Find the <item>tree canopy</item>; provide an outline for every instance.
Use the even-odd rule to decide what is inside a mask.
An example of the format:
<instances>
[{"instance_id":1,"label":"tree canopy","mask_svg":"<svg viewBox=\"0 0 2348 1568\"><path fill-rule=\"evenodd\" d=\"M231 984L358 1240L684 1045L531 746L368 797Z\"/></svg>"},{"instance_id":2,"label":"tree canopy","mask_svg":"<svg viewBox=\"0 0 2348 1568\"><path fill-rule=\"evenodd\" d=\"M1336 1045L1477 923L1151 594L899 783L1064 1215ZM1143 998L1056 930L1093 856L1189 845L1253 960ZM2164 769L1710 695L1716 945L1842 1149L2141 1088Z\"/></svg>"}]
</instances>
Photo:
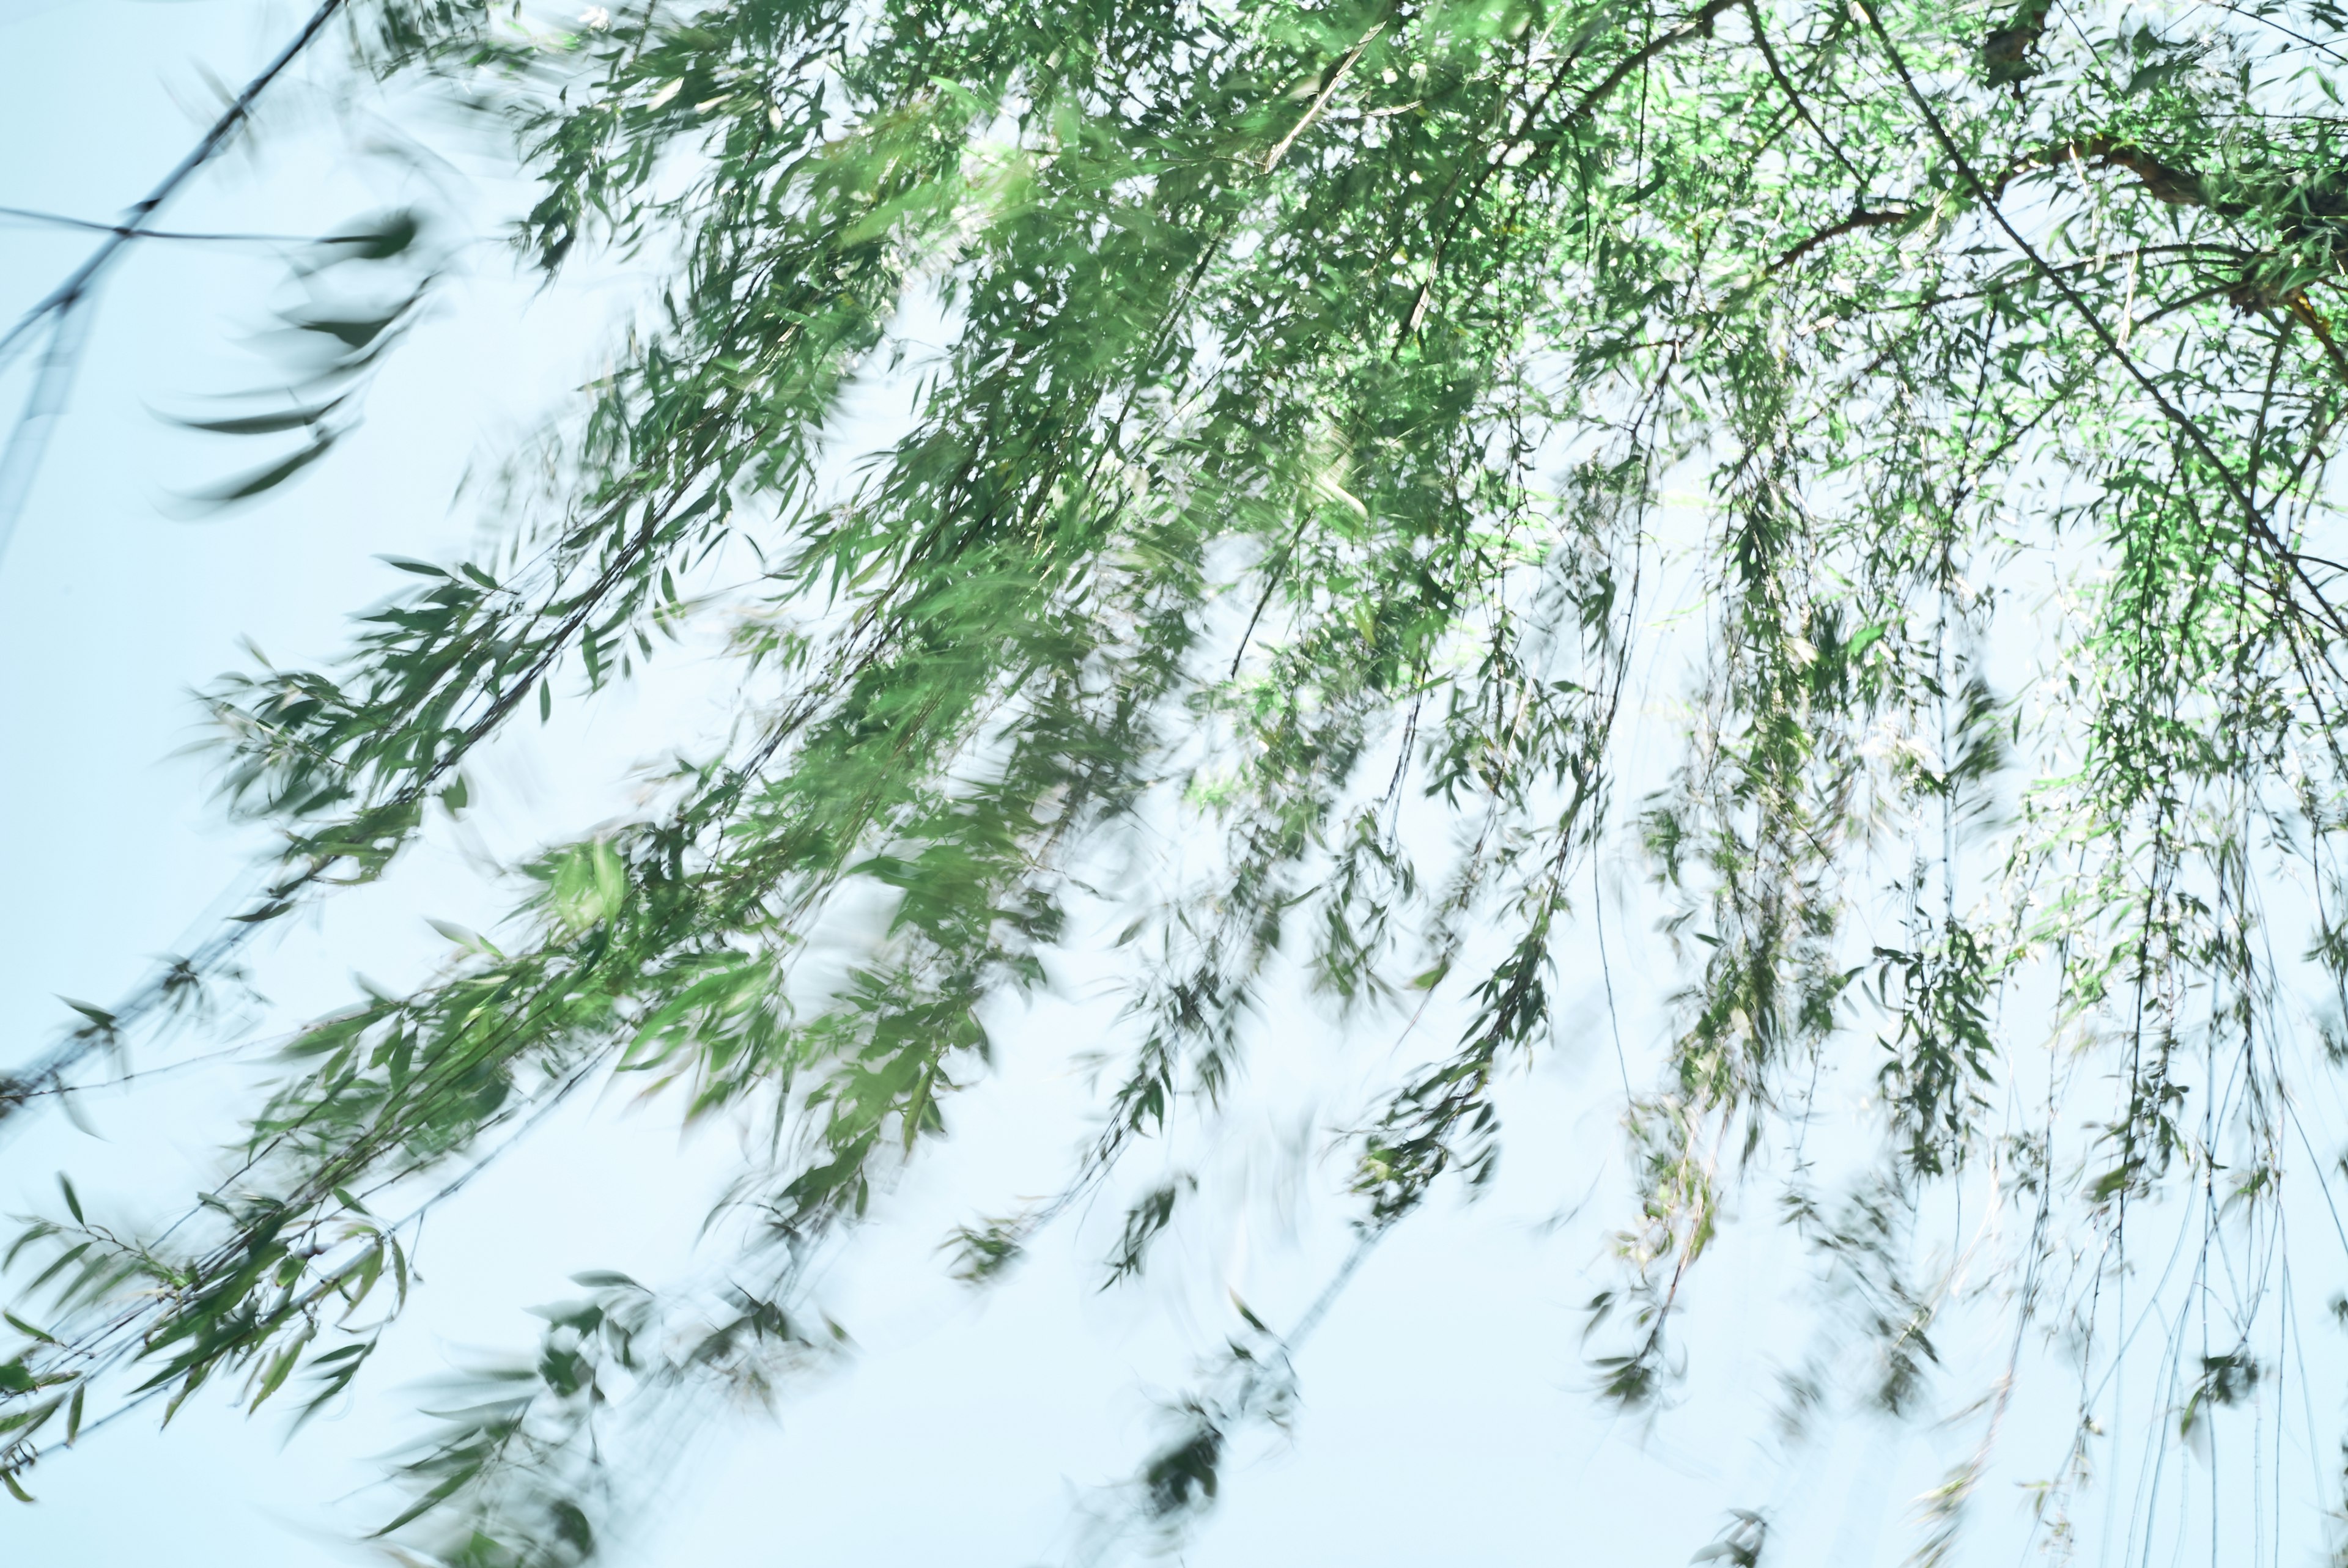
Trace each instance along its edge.
<instances>
[{"instance_id":1,"label":"tree canopy","mask_svg":"<svg viewBox=\"0 0 2348 1568\"><path fill-rule=\"evenodd\" d=\"M491 505L503 544L477 560L405 563L414 586L361 618L340 663L246 669L210 692L227 805L280 834L266 894L212 941L0 1085L0 1114L25 1115L100 1068L108 1043L191 1009L253 934L338 888L390 876L433 814L467 811L484 747L714 626L740 673L731 732L690 735L639 808L518 868L515 915L416 991L367 996L300 1030L216 1185L168 1234L127 1234L64 1196L7 1254L16 1347L0 1366L0 1479L22 1494L89 1420L229 1382L315 1410L355 1383L407 1283L407 1226L574 1086L625 1075L685 1119L735 1118L767 1132L712 1230L740 1251L699 1284L585 1274L529 1375L444 1422L388 1531L435 1563L567 1568L594 1556L618 1494L590 1417L667 1420L834 1354L804 1272L935 1139L1065 953L1117 954L1128 987L1097 1108L1049 1201L979 1194L949 1264L982 1287L1056 1218L1105 1193L1128 1211L1107 1274L1137 1274L1197 1184L1131 1178L1129 1155L1213 1109L1267 1050L1266 1009L1306 996L1389 1081L1322 1127L1363 1250L1545 1129L1500 1113L1592 980L1668 1008L1666 1038L1622 1053L1618 1210L1584 1322L1597 1398L1643 1409L1705 1376L1673 1339L1733 1193L1765 1193L1820 1269L1819 1314L1857 1337L1787 1370L1787 1408L1959 1416L1970 1445L1920 1527L1925 1561L1953 1554L2024 1366L2075 1379L2078 1419L2037 1494L2041 1536L2065 1541L2118 1357L2144 1321L2163 1339L2157 1442L2193 1443L2230 1405L2297 1406L2337 1254L2286 1262L2287 1220L2330 1245L2336 1074L2348 1051L2343 518L2327 464L2348 395L2340 247L2348 241L2347 15L2324 0L1982 5L1931 1L655 0L567 15L456 0L355 0L337 8L362 69L417 77L509 134L537 190L516 241L551 279L587 252L636 254L664 271L662 299ZM1213 1501L1230 1442L1295 1400L1289 1349L1304 1325L1246 1319L1123 1495L1137 1529L1176 1533ZM330 445L335 403L423 297L419 282L376 318L299 323L338 345L308 405L221 431L301 441L221 499L273 487ZM843 487L836 438L860 385L919 374L908 432ZM1675 973L1605 967L1605 876L1679 955ZM1978 1387L1950 1387L1934 1340L1952 1315L1990 1321L2012 1350ZM335 239L319 264L412 265L416 227ZM2274 1509L2308 1537L2341 1498L2281 1472L2266 1435ZM1919 1227L1964 1213L1967 1262L1929 1264ZM905 371L909 313L941 321L945 344ZM1734 1517L1721 1554L1757 1560L1759 1512Z\"/></svg>"}]
</instances>

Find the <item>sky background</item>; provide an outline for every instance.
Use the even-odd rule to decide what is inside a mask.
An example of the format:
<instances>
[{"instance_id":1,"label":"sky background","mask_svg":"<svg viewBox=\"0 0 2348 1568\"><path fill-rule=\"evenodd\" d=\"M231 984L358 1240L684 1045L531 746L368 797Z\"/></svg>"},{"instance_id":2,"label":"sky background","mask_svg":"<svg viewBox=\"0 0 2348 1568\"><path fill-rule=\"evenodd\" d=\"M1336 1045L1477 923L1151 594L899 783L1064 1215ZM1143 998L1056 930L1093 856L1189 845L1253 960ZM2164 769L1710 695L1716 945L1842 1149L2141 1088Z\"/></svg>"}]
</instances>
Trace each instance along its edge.
<instances>
[{"instance_id":1,"label":"sky background","mask_svg":"<svg viewBox=\"0 0 2348 1568\"><path fill-rule=\"evenodd\" d=\"M256 840L226 825L210 797L191 690L242 661L242 638L285 663L328 658L348 616L400 585L379 554L450 559L499 524L454 497L470 464L506 454L587 374L643 280L592 268L541 293L493 241L459 246L458 273L366 395L365 427L301 480L248 508L193 521L171 499L258 463L261 449L163 423L274 374L254 339L287 298L285 260L264 246L139 246L106 282L84 368L0 572L0 1061L30 1059L60 1023L60 995L103 1001L129 990L154 953L184 949L242 886ZM1772 1371L1799 1353L1799 1286L1749 1228L1728 1238L1688 1337L1714 1395L1648 1422L1607 1419L1586 1396L1579 1306L1612 1276L1591 1224L1566 1224L1619 1154L1617 1068L1588 965L1568 978L1591 1022L1511 1092L1521 1140L1498 1194L1471 1208L1446 1199L1375 1253L1300 1358L1305 1400L1292 1435L1248 1450L1185 1562L1202 1565L1686 1563L1736 1506L1771 1506L1787 1561L1836 1566L1898 1561L1913 1542L1912 1501L1972 1440L1965 1431L1851 1420L1797 1450L1767 1436ZM1069 1225L1005 1286L980 1297L948 1281L934 1245L953 1224L1056 1184L1074 1139L1034 1135L1044 1111L1080 1128L1085 1088L1066 1063L1109 1024L1096 977L1071 968L1058 997L1006 1023L1003 1079L958 1109L955 1138L881 1203L882 1220L823 1281L823 1301L857 1341L850 1367L787 1396L777 1418L717 1423L677 1460L621 1562L674 1565L1021 1564L1058 1559L1088 1489L1126 1473L1150 1444L1154 1405L1234 1327L1230 1294L1282 1322L1308 1301L1342 1251L1342 1218L1313 1147L1231 1176L1249 1197L1175 1235L1173 1262L1131 1290L1095 1290L1114 1211ZM108 1427L37 1471L37 1507L0 1511L0 1563L89 1567L305 1568L366 1558L350 1538L396 1505L369 1486L448 1366L531 1343L530 1306L566 1296L573 1271L614 1267L655 1283L692 1267L694 1226L729 1164L723 1129L680 1141L671 1114L612 1095L571 1105L429 1223L420 1256L426 1284L359 1393L286 1444L283 1410L244 1419L227 1389L201 1392L163 1434L145 1414ZM505 905L495 864L625 808L631 768L722 710L721 672L691 651L490 757L472 827L434 835L392 882L272 938L254 960L277 1029L349 998L355 968L392 986L417 980L448 954L427 916L489 927ZM0 0L0 204L104 219L137 197L189 147L219 100L211 82L242 83L308 9L263 0ZM168 215L173 228L319 233L424 191L491 237L520 193L459 137L345 81L328 49L273 93L255 138L205 174ZM204 1179L265 1069L250 1060L165 1073L88 1099L88 1132L48 1113L0 1143L0 1213L54 1208L53 1171L68 1169L94 1210L152 1223ZM1242 1106L1266 1148L1361 1067L1338 1065L1324 1038L1258 1070ZM12 317L88 251L86 235L0 224L0 304ZM2060 1458L2067 1405L2026 1392L2014 1418L2020 1446ZM1661 989L1657 944L1625 927L1615 959L1627 994ZM1623 1023L1634 1061L1654 1049L1662 1020L1633 1007ZM382 149L421 133L452 161L395 158ZM2013 1540L2023 1503L2010 1486L1985 1504Z\"/></svg>"}]
</instances>

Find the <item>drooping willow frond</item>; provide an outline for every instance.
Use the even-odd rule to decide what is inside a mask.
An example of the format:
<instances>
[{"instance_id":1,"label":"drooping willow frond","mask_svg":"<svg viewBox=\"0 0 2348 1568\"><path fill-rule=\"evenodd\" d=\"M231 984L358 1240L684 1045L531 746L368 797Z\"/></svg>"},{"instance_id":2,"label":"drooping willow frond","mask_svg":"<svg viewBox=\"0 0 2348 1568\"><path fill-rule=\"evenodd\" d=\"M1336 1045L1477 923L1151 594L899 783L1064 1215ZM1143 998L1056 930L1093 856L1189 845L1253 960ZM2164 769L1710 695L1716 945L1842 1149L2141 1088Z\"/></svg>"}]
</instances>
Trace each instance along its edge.
<instances>
[{"instance_id":1,"label":"drooping willow frond","mask_svg":"<svg viewBox=\"0 0 2348 1568\"><path fill-rule=\"evenodd\" d=\"M246 1374L255 1404L302 1374L320 1399L349 1384L375 1332L345 1327L404 1256L383 1203L425 1205L577 1082L647 1074L688 1114L758 1117L772 1133L729 1197L747 1251L726 1283L654 1297L613 1279L553 1319L540 1368L417 1460L401 1530L452 1563L577 1563L598 1542L585 1411L767 1385L823 1343L797 1285L992 1065L991 1022L1085 932L1121 926L1131 982L1117 1071L1062 1195L967 1229L958 1266L978 1279L1243 1071L1276 993L1308 990L1343 1020L1452 1018L1457 1038L1405 1063L1338 1136L1363 1245L1498 1167L1504 1082L1547 1047L1589 962L1595 871L1635 853L1680 960L1668 1050L1622 1102L1629 1208L1587 1328L1604 1395L1651 1403L1683 1376L1672 1332L1737 1188L1771 1181L1866 1367L1831 1348L1789 1378L1794 1414L1852 1391L1895 1413L1921 1409L1961 1270L1920 1270L1914 1227L1953 1194L1987 1192L2012 1352L1972 1457L1934 1498L1925 1554L1952 1553L2027 1341L2065 1326L2091 1404L2130 1214L2182 1202L2200 1241L2196 1319L2223 1343L2169 1369L2180 1440L2271 1374L2271 1271L2211 1263L2279 1246L2287 1183L2330 1181L2293 1099L2339 1063L2314 979L2348 983L2341 921L2348 547L2327 460L2348 393L2340 316L2348 195L2336 84L2348 21L2324 5L2153 8L1778 3L674 3L558 20L463 3L355 5L368 63L434 76L511 127L540 190L520 237L550 273L582 246L667 259L666 292L582 408L551 497L497 559L451 564L366 621L343 664L241 674L215 690L231 801L285 834L265 920L340 883L392 875L434 800L464 810L476 752L576 685L617 681L711 606L687 589L713 558L756 559L736 733L701 738L638 816L538 858L512 940L479 944L439 981L310 1025L192 1241L118 1235L73 1209L18 1244L26 1348L0 1373L0 1465L15 1485L92 1399ZM1231 1430L1284 1415L1293 1387L1280 1334L1251 1317L1128 1500L1169 1528L1212 1497ZM829 485L827 448L911 312L945 322L907 434L852 487ZM1177 1173L1134 1202L1108 1273L1136 1274L1196 1183ZM1815 1158L1822 1072L1862 1093L1848 1170ZM840 976L812 973L807 945L879 897L888 914ZM1721 1550L1753 1561L1766 1525L1738 1513Z\"/></svg>"}]
</instances>

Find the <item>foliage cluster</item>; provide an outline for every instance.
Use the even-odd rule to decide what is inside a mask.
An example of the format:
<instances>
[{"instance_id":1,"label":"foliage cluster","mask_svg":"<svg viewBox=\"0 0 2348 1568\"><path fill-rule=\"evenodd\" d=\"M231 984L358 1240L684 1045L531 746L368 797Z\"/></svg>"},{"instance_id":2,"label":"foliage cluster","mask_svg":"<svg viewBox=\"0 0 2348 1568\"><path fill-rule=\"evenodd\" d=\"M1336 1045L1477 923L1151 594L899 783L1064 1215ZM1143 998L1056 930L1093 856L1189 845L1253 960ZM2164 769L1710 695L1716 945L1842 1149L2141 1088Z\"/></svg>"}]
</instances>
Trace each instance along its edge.
<instances>
[{"instance_id":1,"label":"foliage cluster","mask_svg":"<svg viewBox=\"0 0 2348 1568\"><path fill-rule=\"evenodd\" d=\"M367 618L341 665L249 671L213 692L232 804L283 831L274 883L247 927L390 870L436 807L463 812L480 748L722 612L744 675L738 730L677 765L653 810L538 858L510 937L472 938L444 978L310 1025L201 1214L165 1236L125 1235L68 1207L17 1241L19 1353L0 1367L0 1476L20 1491L97 1400L180 1399L219 1378L319 1404L350 1385L407 1286L402 1227L578 1082L639 1074L688 1115L761 1118L773 1134L728 1201L752 1218L725 1288L654 1293L611 1276L550 1317L543 1357L416 1460L401 1538L454 1568L567 1568L593 1555L607 1499L592 1412L769 1386L832 1342L797 1288L809 1252L849 1229L992 1061L990 1025L1076 934L1130 920L1127 1052L1061 1198L966 1231L959 1266L976 1280L1244 1067L1268 987L1305 985L1357 1030L1434 1002L1467 1023L1338 1136L1365 1246L1498 1158L1500 1084L1550 1041L1610 846L1642 856L1686 960L1668 1051L1622 1106L1636 1193L1591 1331L1605 1395L1638 1405L1672 1387L1672 1326L1735 1184L1771 1181L1868 1343L1873 1399L1916 1408L1951 1289L1906 1276L1915 1214L1965 1184L2010 1218L1994 1267L2018 1361L2032 1327L2071 1327L2085 1403L2117 1333L2098 1286L2125 1268L2130 1210L2184 1203L2207 1355L2176 1364L2180 1437L2272 1378L2285 1171L2326 1182L2293 1090L2339 1058L2347 627L2328 455L2348 396L2341 310L2348 150L2336 90L2348 18L2324 0L2216 0L2193 7L1935 0L649 0L572 21L458 0L365 0L347 14L371 68L425 73L512 131L540 190L518 238L551 275L584 246L668 258L672 282L548 462L553 483L494 559L408 566L422 584ZM1230 1436L1293 1399L1284 1336L1252 1319L1131 1493L1137 1516L1170 1530L1211 1500ZM826 438L916 303L952 323L908 435L844 497L826 486ZM1822 1069L1867 1085L1868 1168L1828 1194L1800 1155ZM1625 794L1630 742L1660 723L1636 664L1661 644L1694 650L1667 780ZM809 933L879 888L891 913L844 981L807 980ZM1189 1189L1142 1193L1108 1266L1137 1273ZM681 590L717 552L761 563L749 605ZM1949 1552L1982 1460L1951 1475L1927 1551ZM1167 831L1195 845L1179 879L1138 847ZM1722 1550L1753 1561L1763 1527L1740 1514ZM160 982L201 989L226 946Z\"/></svg>"}]
</instances>

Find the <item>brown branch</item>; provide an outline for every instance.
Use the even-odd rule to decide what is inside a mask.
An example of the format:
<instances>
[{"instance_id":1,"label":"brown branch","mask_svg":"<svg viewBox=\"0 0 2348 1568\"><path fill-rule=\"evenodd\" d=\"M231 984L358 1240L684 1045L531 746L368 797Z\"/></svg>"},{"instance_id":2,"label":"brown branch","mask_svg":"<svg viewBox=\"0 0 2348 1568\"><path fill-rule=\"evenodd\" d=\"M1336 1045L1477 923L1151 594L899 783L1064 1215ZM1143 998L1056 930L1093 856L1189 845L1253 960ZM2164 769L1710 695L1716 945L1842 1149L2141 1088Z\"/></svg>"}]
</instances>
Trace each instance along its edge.
<instances>
[{"instance_id":1,"label":"brown branch","mask_svg":"<svg viewBox=\"0 0 2348 1568\"><path fill-rule=\"evenodd\" d=\"M2304 290L2293 292L2286 302L2291 314L2310 328L2320 343L2344 382L2348 382L2348 357L2322 316L2314 308Z\"/></svg>"},{"instance_id":2,"label":"brown branch","mask_svg":"<svg viewBox=\"0 0 2348 1568\"><path fill-rule=\"evenodd\" d=\"M1844 235L1859 230L1897 224L1915 218L1917 214L1905 210L1873 210L1860 208L1844 219L1819 231L1789 249L1766 270L1764 276L1774 275L1811 251Z\"/></svg>"},{"instance_id":3,"label":"brown branch","mask_svg":"<svg viewBox=\"0 0 2348 1568\"><path fill-rule=\"evenodd\" d=\"M2196 420L2169 398L2150 374L2130 356L2105 322L2061 273L2052 267L2002 210L1990 184L1966 159L1928 97L1922 93L1871 0L1857 0L1858 9L1876 36L1907 95L1945 155L1984 205L1992 220L2032 265L2050 283L2216 477L2242 513L2247 527L2313 599L2318 615L2334 633L2348 637L2348 616L2322 592L2296 551L2243 487L2241 477L2223 460ZM2123 145L2104 151L2132 151Z\"/></svg>"},{"instance_id":4,"label":"brown branch","mask_svg":"<svg viewBox=\"0 0 2348 1568\"><path fill-rule=\"evenodd\" d=\"M2124 138L2101 133L2056 143L2019 159L1987 186L1991 201L2000 200L2012 181L2036 170L2053 169L2067 159L2120 169L2135 175L2147 193L2165 204L2199 206L2232 217L2249 210L2247 204L2212 200L2200 172L2168 163Z\"/></svg>"},{"instance_id":5,"label":"brown branch","mask_svg":"<svg viewBox=\"0 0 2348 1568\"><path fill-rule=\"evenodd\" d=\"M2074 139L2044 149L2013 167L1992 185L1990 198L1993 206L2012 180L2034 169L2051 168L2066 158L2123 169L2135 176L2145 192L2166 205L2199 207L2223 217L2240 217L2255 210L2255 202L2214 198L2203 173L2164 161L2124 138L2101 135ZM2236 304L2247 310L2281 306L2311 330L2344 381L2348 381L2348 356L2302 289L2279 299L2258 286L2255 278L2248 275L2229 292Z\"/></svg>"}]
</instances>

